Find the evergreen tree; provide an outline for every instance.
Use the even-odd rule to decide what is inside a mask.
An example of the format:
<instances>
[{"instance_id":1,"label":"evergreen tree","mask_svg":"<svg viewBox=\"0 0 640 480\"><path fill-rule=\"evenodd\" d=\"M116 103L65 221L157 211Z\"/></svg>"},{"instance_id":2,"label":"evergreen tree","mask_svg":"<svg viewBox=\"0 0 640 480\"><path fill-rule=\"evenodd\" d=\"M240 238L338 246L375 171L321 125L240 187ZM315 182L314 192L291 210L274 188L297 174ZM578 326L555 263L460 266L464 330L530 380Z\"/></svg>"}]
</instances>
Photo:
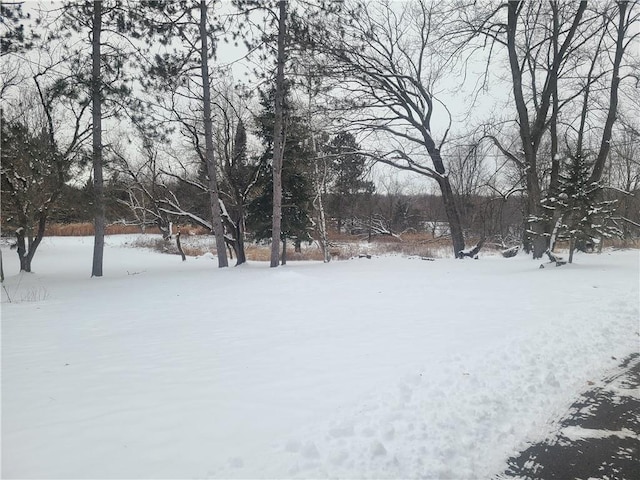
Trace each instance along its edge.
<instances>
[{"instance_id":1,"label":"evergreen tree","mask_svg":"<svg viewBox=\"0 0 640 480\"><path fill-rule=\"evenodd\" d=\"M287 94L283 106L284 128L284 140L282 172L282 217L280 239L284 243L282 263L286 263L286 239L292 239L298 248L303 241L311 241L313 186L311 174L313 154L308 145L308 127L303 117L296 112ZM275 117L274 89L263 95L261 101L263 112L257 118L258 133L265 146L262 165L257 184L258 194L249 204L247 221L256 241L272 238L273 184L272 165L269 161L273 156L273 137Z\"/></svg>"},{"instance_id":2,"label":"evergreen tree","mask_svg":"<svg viewBox=\"0 0 640 480\"><path fill-rule=\"evenodd\" d=\"M29 35L25 35L25 20L29 19L30 15L22 10L22 2L15 1L13 2L4 2L0 3L0 58L8 54L17 53L32 46L31 40L29 39Z\"/></svg>"},{"instance_id":3,"label":"evergreen tree","mask_svg":"<svg viewBox=\"0 0 640 480\"><path fill-rule=\"evenodd\" d=\"M104 239L106 227L106 204L104 172L106 143L103 139L103 119L128 115L134 122L141 120L142 102L133 93L134 73L140 65L136 60L141 52L140 48L135 48L136 42L143 36L139 24L146 14L146 6L139 2L127 2L123 0L91 0L75 1L65 0L58 11L60 15L55 28L50 30L45 37L45 43L62 41L62 45L68 53L66 63L71 75L66 81L70 84L68 99L76 99L80 105L90 101L92 120L92 161L94 228L94 244L92 266L92 276L101 277L103 272ZM89 41L78 41L78 37Z\"/></svg>"},{"instance_id":4,"label":"evergreen tree","mask_svg":"<svg viewBox=\"0 0 640 480\"><path fill-rule=\"evenodd\" d=\"M325 152L330 160L330 168L332 176L329 186L331 195L330 212L337 221L337 230L341 232L344 220L353 220L357 207L357 200L364 194L373 194L375 187L371 181L363 180L366 173L366 160L364 156L358 153L360 147L352 133L346 132L339 132L325 148Z\"/></svg>"},{"instance_id":5,"label":"evergreen tree","mask_svg":"<svg viewBox=\"0 0 640 480\"><path fill-rule=\"evenodd\" d=\"M559 175L557 197L552 197L543 203L546 209L554 212L556 220L552 242L556 239L564 239L569 241L570 247L569 263L572 263L574 249L584 251L587 244L592 242L594 238L620 236L621 232L612 221L612 216L615 210L615 201L608 201L602 200L602 187L599 182L593 182L590 178L593 167L584 155L577 155L565 161L564 172Z\"/></svg>"},{"instance_id":6,"label":"evergreen tree","mask_svg":"<svg viewBox=\"0 0 640 480\"><path fill-rule=\"evenodd\" d=\"M221 182L221 192L228 201L227 211L224 217L225 224L232 240L232 246L235 250L238 265L246 262L246 256L244 244L247 199L253 189L260 166L250 161L247 152L247 133L243 120L236 115L238 123L234 126L229 121L224 122L224 131L226 140L219 143L224 145L229 143L230 137L233 136L233 140L223 155ZM230 134L235 127L235 134Z\"/></svg>"},{"instance_id":7,"label":"evergreen tree","mask_svg":"<svg viewBox=\"0 0 640 480\"><path fill-rule=\"evenodd\" d=\"M221 2L217 0L145 0L142 4L149 8L149 15L141 20L150 33L146 40L151 44L155 43L159 50L149 62L148 75L142 82L146 90L155 96L157 103L167 110L193 144L196 153L206 168L206 185L209 195L209 206L212 230L214 234L219 268L228 266L218 175L219 161L216 155L214 142L213 105L212 78L218 74L214 65L217 43L224 30L224 15L220 15Z\"/></svg>"}]
</instances>

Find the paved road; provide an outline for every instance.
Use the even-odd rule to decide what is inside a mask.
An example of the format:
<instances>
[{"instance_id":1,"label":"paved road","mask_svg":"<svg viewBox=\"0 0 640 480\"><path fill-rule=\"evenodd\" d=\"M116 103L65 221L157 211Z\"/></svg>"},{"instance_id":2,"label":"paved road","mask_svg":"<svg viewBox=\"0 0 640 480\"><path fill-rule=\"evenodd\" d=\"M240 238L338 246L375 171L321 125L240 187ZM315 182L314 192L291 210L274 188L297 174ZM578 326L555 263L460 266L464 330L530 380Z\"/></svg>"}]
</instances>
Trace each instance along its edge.
<instances>
[{"instance_id":1,"label":"paved road","mask_svg":"<svg viewBox=\"0 0 640 480\"><path fill-rule=\"evenodd\" d=\"M508 469L497 478L505 479L512 478L543 480L560 479L640 480L640 354L634 354L623 362L617 372L583 394L572 406L560 425L559 431L545 441L533 445L519 455L508 460Z\"/></svg>"}]
</instances>

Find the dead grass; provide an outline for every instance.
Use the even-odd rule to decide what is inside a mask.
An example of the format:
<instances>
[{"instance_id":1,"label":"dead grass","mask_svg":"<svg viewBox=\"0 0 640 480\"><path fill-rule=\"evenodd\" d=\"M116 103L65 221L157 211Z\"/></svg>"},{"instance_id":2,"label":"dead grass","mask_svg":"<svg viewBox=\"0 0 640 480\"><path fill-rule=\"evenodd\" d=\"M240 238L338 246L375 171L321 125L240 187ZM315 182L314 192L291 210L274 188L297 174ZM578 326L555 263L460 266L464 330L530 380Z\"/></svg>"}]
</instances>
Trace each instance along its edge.
<instances>
[{"instance_id":1,"label":"dead grass","mask_svg":"<svg viewBox=\"0 0 640 480\"><path fill-rule=\"evenodd\" d=\"M91 223L73 223L69 224L48 224L45 230L45 236L90 236L94 235L94 225ZM112 224L106 226L105 231L106 235L127 234L131 234L142 233L141 227L133 225ZM160 233L158 229L154 227L146 229L148 233Z\"/></svg>"},{"instance_id":2,"label":"dead grass","mask_svg":"<svg viewBox=\"0 0 640 480\"><path fill-rule=\"evenodd\" d=\"M287 245L287 262L292 261L323 261L323 257L322 252L316 244L302 246L302 252L295 252L291 245ZM270 245L245 244L245 253L249 261L270 261L271 249Z\"/></svg>"},{"instance_id":3,"label":"dead grass","mask_svg":"<svg viewBox=\"0 0 640 480\"><path fill-rule=\"evenodd\" d=\"M640 249L640 238L630 239L623 239L614 238L610 239L605 239L603 246L604 248L609 247L619 249Z\"/></svg>"},{"instance_id":4,"label":"dead grass","mask_svg":"<svg viewBox=\"0 0 640 480\"><path fill-rule=\"evenodd\" d=\"M70 224L50 224L46 226L45 232L45 236L89 236L94 234L94 228L92 224L88 223L74 223Z\"/></svg>"},{"instance_id":5,"label":"dead grass","mask_svg":"<svg viewBox=\"0 0 640 480\"><path fill-rule=\"evenodd\" d=\"M195 236L181 236L181 245L186 256L196 257L211 253L215 254L216 250L214 237L210 236L197 235ZM165 240L156 236L140 236L133 242L132 246L139 248L147 248L162 253L177 255L179 254L175 239ZM323 261L322 253L316 245L303 246L302 252L296 252L291 248L287 250L287 261ZM245 246L245 253L248 260L253 261L270 261L270 245L247 243Z\"/></svg>"},{"instance_id":6,"label":"dead grass","mask_svg":"<svg viewBox=\"0 0 640 480\"><path fill-rule=\"evenodd\" d=\"M245 246L245 254L248 260L255 261L270 261L270 246L266 245L248 244L248 242Z\"/></svg>"},{"instance_id":7,"label":"dead grass","mask_svg":"<svg viewBox=\"0 0 640 480\"><path fill-rule=\"evenodd\" d=\"M45 230L45 236L90 236L94 235L94 227L92 223L84 223L58 224L48 224ZM125 225L118 223L106 225L105 233L108 235L133 234L142 233L141 227L136 225ZM205 228L199 226L187 225L174 225L173 230L175 234L178 229L185 235L201 235L209 233ZM160 230L156 227L146 227L146 233L153 234L161 234Z\"/></svg>"},{"instance_id":8,"label":"dead grass","mask_svg":"<svg viewBox=\"0 0 640 480\"><path fill-rule=\"evenodd\" d=\"M398 242L394 243L390 242L382 243L381 242L374 245L375 246L371 250L377 254L394 254L413 257L413 256L433 258L436 256L437 249L435 249L431 246L423 243L413 242Z\"/></svg>"},{"instance_id":9,"label":"dead grass","mask_svg":"<svg viewBox=\"0 0 640 480\"><path fill-rule=\"evenodd\" d=\"M430 234L424 233L403 234L400 239L392 237L378 237L369 244L359 236L337 235L331 235L330 254L332 260L346 260L367 255L399 255L409 257L432 258L444 258L452 256L450 239L446 237L433 238ZM210 253L215 254L215 243L213 235L187 235L183 234L181 238L184 252L188 256L195 257ZM156 236L140 236L133 246L148 248L164 253L178 255L175 239L166 241ZM287 261L323 261L322 253L317 243L302 246L302 252L295 252L292 244L288 244L287 255ZM270 244L246 242L245 251L248 260L266 262L270 260ZM640 240L607 240L604 247L623 248L640 248ZM482 250L483 255L499 255L502 248L498 244L487 243ZM471 247L476 244L479 239L475 238L468 238L467 245ZM187 230L181 227L183 233Z\"/></svg>"}]
</instances>

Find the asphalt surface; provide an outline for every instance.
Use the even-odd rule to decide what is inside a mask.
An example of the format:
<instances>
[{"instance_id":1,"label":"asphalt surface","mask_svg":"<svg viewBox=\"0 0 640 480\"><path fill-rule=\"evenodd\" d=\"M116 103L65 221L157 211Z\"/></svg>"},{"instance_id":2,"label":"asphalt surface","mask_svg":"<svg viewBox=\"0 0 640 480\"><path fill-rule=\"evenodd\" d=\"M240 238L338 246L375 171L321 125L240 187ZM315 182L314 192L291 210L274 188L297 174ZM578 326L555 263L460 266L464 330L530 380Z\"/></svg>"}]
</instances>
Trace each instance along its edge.
<instances>
[{"instance_id":1,"label":"asphalt surface","mask_svg":"<svg viewBox=\"0 0 640 480\"><path fill-rule=\"evenodd\" d=\"M640 480L640 354L634 354L626 359L615 373L581 395L560 422L558 431L542 442L534 444L518 455L509 459L507 470L496 478L503 479L510 478L544 480L558 479L565 480L577 479L628 480Z\"/></svg>"}]
</instances>

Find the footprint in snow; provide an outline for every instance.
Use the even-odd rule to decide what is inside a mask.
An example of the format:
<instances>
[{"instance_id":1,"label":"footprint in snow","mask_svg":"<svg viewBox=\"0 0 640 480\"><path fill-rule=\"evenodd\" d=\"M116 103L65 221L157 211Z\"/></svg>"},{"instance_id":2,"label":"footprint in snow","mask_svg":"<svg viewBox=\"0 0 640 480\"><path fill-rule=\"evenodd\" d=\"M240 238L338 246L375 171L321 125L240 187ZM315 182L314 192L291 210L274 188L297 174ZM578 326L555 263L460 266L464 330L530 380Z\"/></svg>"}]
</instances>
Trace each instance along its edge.
<instances>
[{"instance_id":1,"label":"footprint in snow","mask_svg":"<svg viewBox=\"0 0 640 480\"><path fill-rule=\"evenodd\" d=\"M383 444L378 441L374 441L371 445L371 455L373 458L383 456L387 455L387 451Z\"/></svg>"},{"instance_id":2,"label":"footprint in snow","mask_svg":"<svg viewBox=\"0 0 640 480\"><path fill-rule=\"evenodd\" d=\"M304 458L308 459L312 459L319 458L320 454L317 447L316 447L315 443L311 442L307 442L302 449L301 454Z\"/></svg>"},{"instance_id":3,"label":"footprint in snow","mask_svg":"<svg viewBox=\"0 0 640 480\"><path fill-rule=\"evenodd\" d=\"M354 429L353 425L341 425L331 428L329 431L330 436L334 438L341 438L350 437L354 435Z\"/></svg>"}]
</instances>

